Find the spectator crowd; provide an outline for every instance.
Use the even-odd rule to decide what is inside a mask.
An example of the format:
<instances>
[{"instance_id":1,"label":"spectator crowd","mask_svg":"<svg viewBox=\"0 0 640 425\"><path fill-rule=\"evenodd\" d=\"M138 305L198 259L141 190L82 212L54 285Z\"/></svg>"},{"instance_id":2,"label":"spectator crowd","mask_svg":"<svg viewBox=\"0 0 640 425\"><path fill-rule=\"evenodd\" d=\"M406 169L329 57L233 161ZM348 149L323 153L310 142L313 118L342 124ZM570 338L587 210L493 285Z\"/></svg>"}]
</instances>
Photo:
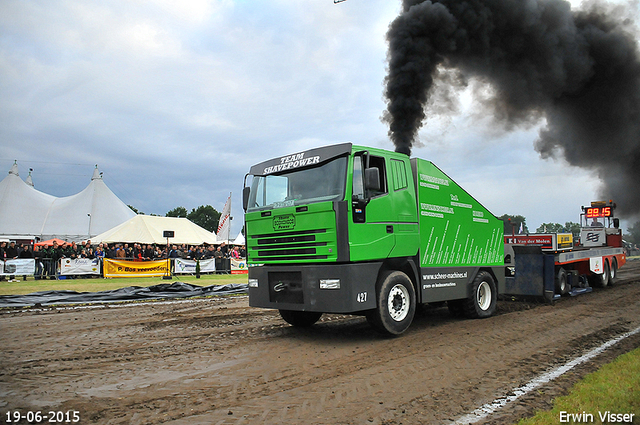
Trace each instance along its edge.
<instances>
[{"instance_id":1,"label":"spectator crowd","mask_svg":"<svg viewBox=\"0 0 640 425\"><path fill-rule=\"evenodd\" d=\"M185 244L179 245L164 245L131 243L115 243L109 244L101 243L93 245L90 240L82 241L79 245L74 242L59 245L55 239L51 246L44 246L25 244L17 244L13 242L0 242L0 260L3 261L20 258L34 258L36 267L34 275L35 279L46 278L55 279L58 261L63 258L76 259L80 258L99 259L110 259L136 261L147 261L178 258L191 260L224 259L236 259L240 260L246 258L246 246L230 246L223 242L220 246L209 245L189 246ZM17 281L14 276L9 276L9 281ZM4 280L4 276L0 276L0 280Z\"/></svg>"}]
</instances>

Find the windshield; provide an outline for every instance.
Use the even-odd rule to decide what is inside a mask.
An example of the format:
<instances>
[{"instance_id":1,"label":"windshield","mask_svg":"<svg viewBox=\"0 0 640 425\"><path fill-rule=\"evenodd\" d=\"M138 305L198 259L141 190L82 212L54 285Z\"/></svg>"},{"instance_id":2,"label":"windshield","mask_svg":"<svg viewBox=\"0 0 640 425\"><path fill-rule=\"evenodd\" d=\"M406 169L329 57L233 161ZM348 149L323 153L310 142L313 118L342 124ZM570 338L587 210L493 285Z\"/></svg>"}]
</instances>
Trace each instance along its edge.
<instances>
[{"instance_id":1,"label":"windshield","mask_svg":"<svg viewBox=\"0 0 640 425\"><path fill-rule=\"evenodd\" d=\"M296 170L275 175L257 176L253 178L247 211L253 211L266 208L276 208L325 201L342 200L344 196L346 173L347 157L340 157L316 167Z\"/></svg>"}]
</instances>

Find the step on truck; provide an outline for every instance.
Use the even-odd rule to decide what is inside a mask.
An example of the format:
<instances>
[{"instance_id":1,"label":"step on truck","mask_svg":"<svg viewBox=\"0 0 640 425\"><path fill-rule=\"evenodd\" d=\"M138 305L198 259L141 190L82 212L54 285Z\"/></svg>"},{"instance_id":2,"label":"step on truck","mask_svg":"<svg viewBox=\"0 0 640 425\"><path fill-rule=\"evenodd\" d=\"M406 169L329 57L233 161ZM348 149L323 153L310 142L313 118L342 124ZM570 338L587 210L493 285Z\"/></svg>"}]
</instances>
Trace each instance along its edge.
<instances>
[{"instance_id":1,"label":"step on truck","mask_svg":"<svg viewBox=\"0 0 640 425\"><path fill-rule=\"evenodd\" d=\"M503 223L431 162L394 152L344 143L305 151L272 159L253 166L245 178L243 201L249 273L249 306L277 309L285 321L295 326L311 326L325 313L364 315L371 326L384 333L398 335L407 330L413 320L417 305L446 302L452 313L473 318L486 318L495 312L498 295L505 292Z\"/></svg>"}]
</instances>

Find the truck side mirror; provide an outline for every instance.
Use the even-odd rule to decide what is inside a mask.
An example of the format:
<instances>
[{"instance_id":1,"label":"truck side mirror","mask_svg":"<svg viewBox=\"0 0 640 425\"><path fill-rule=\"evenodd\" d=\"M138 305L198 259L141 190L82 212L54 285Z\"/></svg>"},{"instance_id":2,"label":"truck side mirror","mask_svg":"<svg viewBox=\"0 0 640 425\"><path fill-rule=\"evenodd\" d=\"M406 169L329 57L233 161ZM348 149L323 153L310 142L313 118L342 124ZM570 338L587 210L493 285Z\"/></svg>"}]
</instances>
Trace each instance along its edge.
<instances>
[{"instance_id":1,"label":"truck side mirror","mask_svg":"<svg viewBox=\"0 0 640 425\"><path fill-rule=\"evenodd\" d=\"M242 194L243 196L243 210L246 212L248 205L250 193L250 187L244 187L243 190Z\"/></svg>"},{"instance_id":2,"label":"truck side mirror","mask_svg":"<svg viewBox=\"0 0 640 425\"><path fill-rule=\"evenodd\" d=\"M380 190L380 173L378 167L365 168L365 189L373 191L377 191Z\"/></svg>"},{"instance_id":3,"label":"truck side mirror","mask_svg":"<svg viewBox=\"0 0 640 425\"><path fill-rule=\"evenodd\" d=\"M619 218L614 218L613 221L614 226L617 230L618 229L620 224L619 222Z\"/></svg>"}]
</instances>

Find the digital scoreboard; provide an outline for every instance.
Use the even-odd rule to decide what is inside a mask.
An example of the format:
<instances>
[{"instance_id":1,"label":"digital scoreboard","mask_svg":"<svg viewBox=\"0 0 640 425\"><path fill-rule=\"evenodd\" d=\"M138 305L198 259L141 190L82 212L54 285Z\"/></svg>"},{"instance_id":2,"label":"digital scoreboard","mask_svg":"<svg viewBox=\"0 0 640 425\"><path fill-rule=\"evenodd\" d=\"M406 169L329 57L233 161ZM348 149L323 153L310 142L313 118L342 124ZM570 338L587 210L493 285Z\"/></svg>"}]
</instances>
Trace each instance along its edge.
<instances>
[{"instance_id":1,"label":"digital scoreboard","mask_svg":"<svg viewBox=\"0 0 640 425\"><path fill-rule=\"evenodd\" d=\"M591 207L585 208L585 214L586 218L595 218L612 217L613 213L613 208L610 206L603 206L599 207Z\"/></svg>"}]
</instances>

